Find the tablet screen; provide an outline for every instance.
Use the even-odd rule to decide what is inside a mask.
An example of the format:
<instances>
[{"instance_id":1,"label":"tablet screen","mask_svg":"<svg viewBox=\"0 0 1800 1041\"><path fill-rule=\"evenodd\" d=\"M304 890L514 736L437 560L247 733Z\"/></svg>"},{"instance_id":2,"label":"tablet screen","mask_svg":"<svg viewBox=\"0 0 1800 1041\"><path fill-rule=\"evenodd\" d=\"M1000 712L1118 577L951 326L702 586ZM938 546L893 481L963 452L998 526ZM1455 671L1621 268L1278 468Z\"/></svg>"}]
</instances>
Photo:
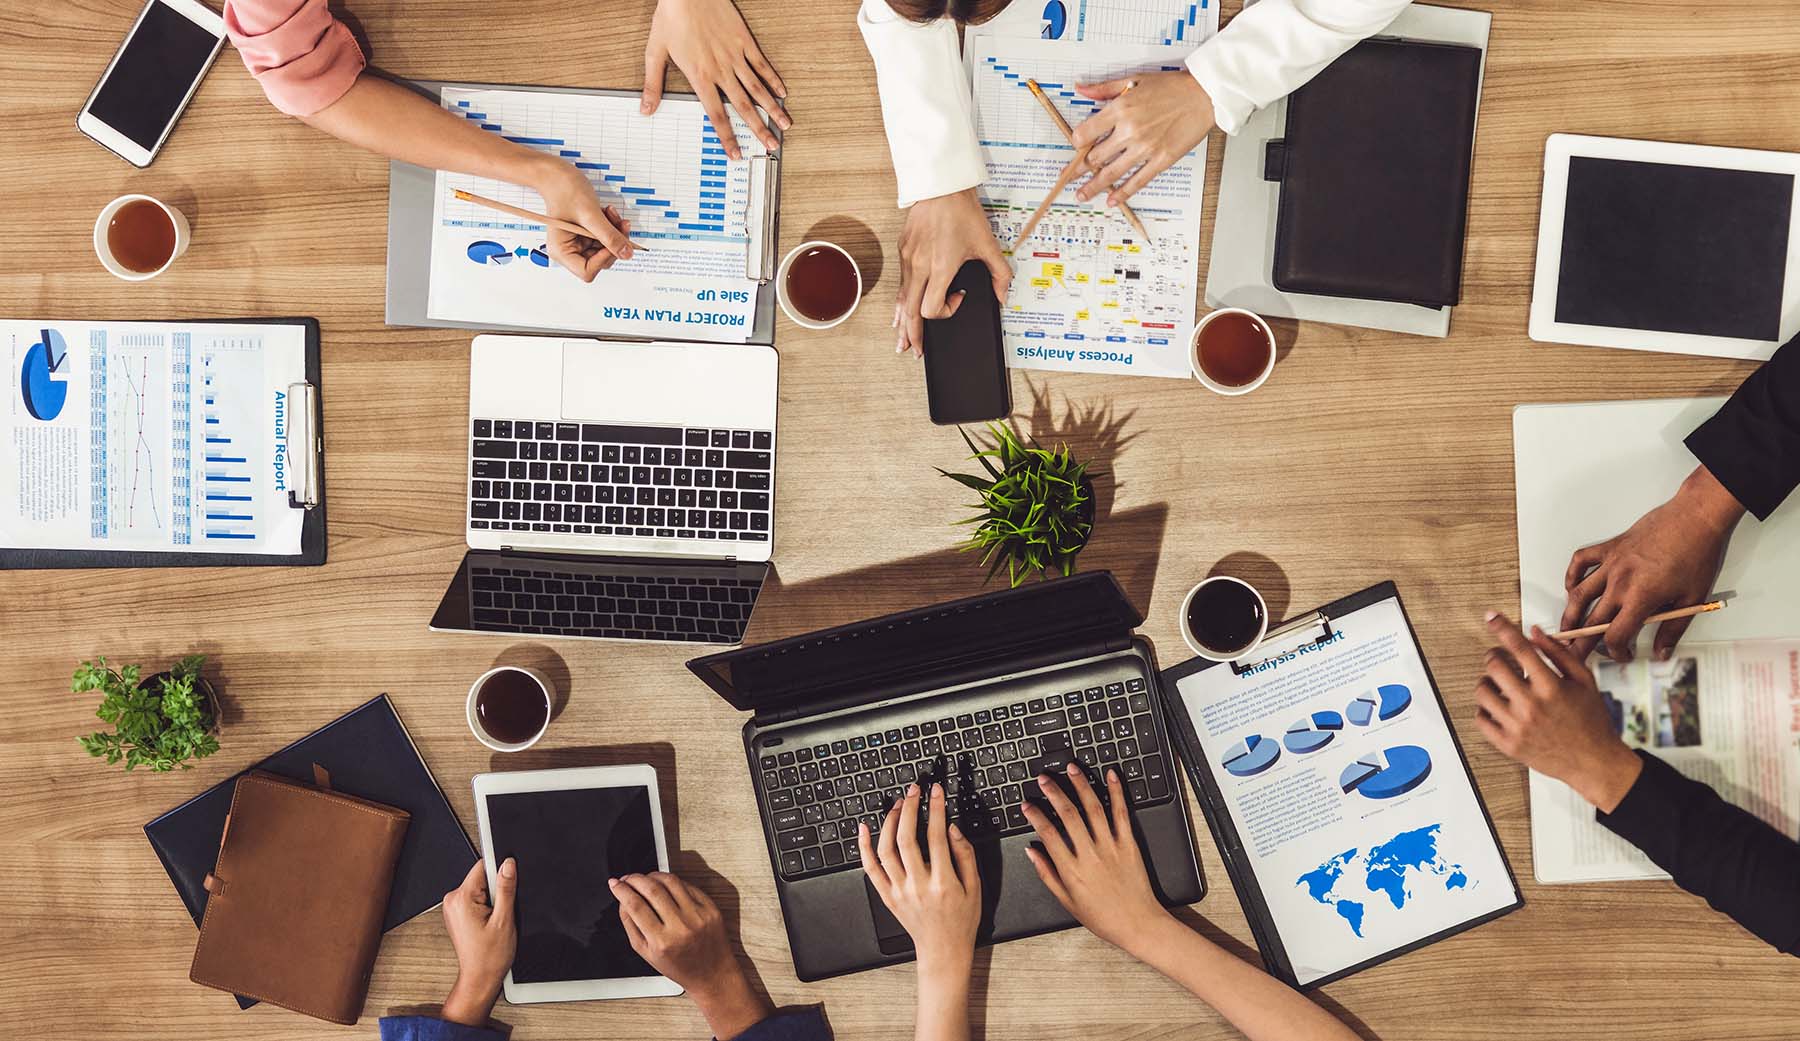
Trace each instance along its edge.
<instances>
[{"instance_id":1,"label":"tablet screen","mask_svg":"<svg viewBox=\"0 0 1800 1041\"><path fill-rule=\"evenodd\" d=\"M514 983L541 983L654 976L658 974L632 950L619 917L618 903L609 890L607 880L624 874L655 872L659 866L648 791L644 786L489 794L487 798L488 822L496 864L511 856L517 860L519 876L515 908L519 944L512 970Z\"/></svg>"},{"instance_id":2,"label":"tablet screen","mask_svg":"<svg viewBox=\"0 0 1800 1041\"><path fill-rule=\"evenodd\" d=\"M1794 183L1793 175L1576 156L1570 159L1556 313L1557 322L1628 329L1771 341L1779 338Z\"/></svg>"}]
</instances>

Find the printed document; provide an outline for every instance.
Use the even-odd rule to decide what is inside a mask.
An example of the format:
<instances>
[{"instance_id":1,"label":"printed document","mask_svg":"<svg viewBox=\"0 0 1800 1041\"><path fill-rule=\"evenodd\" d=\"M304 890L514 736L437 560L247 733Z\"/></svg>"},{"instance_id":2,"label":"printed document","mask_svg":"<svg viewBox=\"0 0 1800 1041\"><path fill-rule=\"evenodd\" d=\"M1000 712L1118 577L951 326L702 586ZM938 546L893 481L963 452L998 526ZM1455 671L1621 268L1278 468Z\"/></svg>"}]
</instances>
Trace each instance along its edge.
<instances>
[{"instance_id":1,"label":"printed document","mask_svg":"<svg viewBox=\"0 0 1800 1041\"><path fill-rule=\"evenodd\" d=\"M1790 837L1800 834L1800 640L1766 640L1731 643L1681 644L1670 662L1657 662L1646 656L1620 666L1598 655L1590 662L1613 724L1627 744L1656 755L1687 776L1710 785L1728 801L1743 808ZM1594 809L1565 784L1534 772L1530 776L1534 871L1541 882L1572 882L1670 877L1636 848L1596 822Z\"/></svg>"},{"instance_id":2,"label":"printed document","mask_svg":"<svg viewBox=\"0 0 1800 1041\"><path fill-rule=\"evenodd\" d=\"M1224 799L1242 851L1299 982L1304 985L1516 904L1518 895L1397 599L1389 598L1334 619L1328 641L1303 644L1237 674L1225 664L1183 677L1176 687L1201 745L1205 764Z\"/></svg>"},{"instance_id":3,"label":"printed document","mask_svg":"<svg viewBox=\"0 0 1800 1041\"><path fill-rule=\"evenodd\" d=\"M1219 6L1216 0L1045 0L1041 9L1035 4L1015 4L979 28L983 32L1033 39L1073 42L1180 45L1189 51L1218 32Z\"/></svg>"},{"instance_id":4,"label":"printed document","mask_svg":"<svg viewBox=\"0 0 1800 1041\"><path fill-rule=\"evenodd\" d=\"M0 413L0 545L11 548L291 555L299 553L305 511L288 506L294 466L286 456L291 385L305 380L305 330L300 326L0 321L0 348L6 352L7 405Z\"/></svg>"},{"instance_id":5,"label":"printed document","mask_svg":"<svg viewBox=\"0 0 1800 1041\"><path fill-rule=\"evenodd\" d=\"M745 275L748 252L762 230L749 228L751 177L749 159L730 161L697 100L666 98L654 116L640 115L637 97L583 95L516 89L447 88L441 93L444 108L492 133L565 159L587 175L600 199L631 222L630 237L645 248L585 283L549 259L544 225L454 198L457 189L542 214L547 208L535 191L501 182L440 171L437 175L428 310L431 319L582 331L621 336L727 342L748 340L754 329L759 284ZM746 158L768 154L734 114L738 144Z\"/></svg>"},{"instance_id":6,"label":"printed document","mask_svg":"<svg viewBox=\"0 0 1800 1041\"><path fill-rule=\"evenodd\" d=\"M1150 71L1186 71L1182 60L1192 47L1090 42L1081 45L976 32L968 53L976 110L976 127L987 168L981 198L1001 248L1012 251L1013 286L1001 314L1007 363L1013 367L1185 378L1189 375L1187 350L1196 315L1198 258L1206 147L1204 142L1136 193L1129 202L1152 236L1147 243L1118 210L1106 210L1103 197L1084 204L1074 198L1080 179L1066 188L1030 238L1011 250L1021 230L1075 152L1029 90L1025 80L1034 78L1073 128L1102 106L1078 93L1075 86Z\"/></svg>"}]
</instances>

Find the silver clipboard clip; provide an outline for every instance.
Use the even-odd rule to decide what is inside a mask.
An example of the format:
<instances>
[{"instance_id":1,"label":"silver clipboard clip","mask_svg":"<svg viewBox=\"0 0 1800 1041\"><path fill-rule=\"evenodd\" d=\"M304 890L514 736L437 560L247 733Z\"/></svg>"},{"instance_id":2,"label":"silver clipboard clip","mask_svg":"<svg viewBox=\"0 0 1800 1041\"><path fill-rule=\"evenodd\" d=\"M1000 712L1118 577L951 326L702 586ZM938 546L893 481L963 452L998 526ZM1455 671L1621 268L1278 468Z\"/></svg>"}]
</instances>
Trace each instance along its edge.
<instances>
[{"instance_id":1,"label":"silver clipboard clip","mask_svg":"<svg viewBox=\"0 0 1800 1041\"><path fill-rule=\"evenodd\" d=\"M745 277L759 284L766 284L773 279L777 263L775 252L778 244L772 230L777 201L779 197L779 160L775 155L752 156L748 161L749 183L745 225L748 238L745 261Z\"/></svg>"},{"instance_id":2,"label":"silver clipboard clip","mask_svg":"<svg viewBox=\"0 0 1800 1041\"><path fill-rule=\"evenodd\" d=\"M323 442L319 431L317 390L310 383L301 382L289 384L289 402L298 402L298 407L290 407L285 445L285 453L290 468L291 484L288 495L290 508L311 510L318 506L321 481Z\"/></svg>"},{"instance_id":3,"label":"silver clipboard clip","mask_svg":"<svg viewBox=\"0 0 1800 1041\"><path fill-rule=\"evenodd\" d=\"M1295 647L1310 643L1316 645L1331 641L1334 637L1331 620L1320 610L1291 620L1271 631L1257 645L1258 649L1267 647L1270 643L1285 639L1298 633L1305 637L1291 645ZM1287 647L1245 664L1235 660L1228 662L1234 674L1241 676L1272 660L1291 647ZM1314 629L1321 630L1317 635L1312 634Z\"/></svg>"}]
</instances>

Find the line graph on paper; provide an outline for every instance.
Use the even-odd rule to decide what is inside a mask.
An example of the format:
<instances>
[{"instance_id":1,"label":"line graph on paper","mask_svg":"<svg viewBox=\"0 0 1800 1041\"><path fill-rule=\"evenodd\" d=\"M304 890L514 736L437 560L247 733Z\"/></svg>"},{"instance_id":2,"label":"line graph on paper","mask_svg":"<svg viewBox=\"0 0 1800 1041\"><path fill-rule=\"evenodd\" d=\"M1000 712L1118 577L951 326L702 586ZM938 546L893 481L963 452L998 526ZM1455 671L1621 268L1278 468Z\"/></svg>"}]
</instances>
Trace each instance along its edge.
<instances>
[{"instance_id":1,"label":"line graph on paper","mask_svg":"<svg viewBox=\"0 0 1800 1041\"><path fill-rule=\"evenodd\" d=\"M631 237L648 248L618 267L652 273L661 270L743 275L749 188L748 162L729 160L698 102L667 100L654 116L643 117L634 98L561 94L516 90L445 90L443 106L487 132L564 159L586 175L603 205L612 205L631 223ZM440 174L440 228L462 233L469 262L496 267L518 264L553 267L543 244L544 226L453 198L458 188L542 213L545 207L537 193L519 186L464 175ZM734 114L739 145L746 157L767 154Z\"/></svg>"},{"instance_id":2,"label":"line graph on paper","mask_svg":"<svg viewBox=\"0 0 1800 1041\"><path fill-rule=\"evenodd\" d=\"M129 469L121 462L120 507L123 513L122 523L128 532L141 528L160 532L164 527L161 504L157 501L159 447L152 444L150 430L155 429L159 435L167 424L152 422L151 412L149 359L143 356L131 358L119 352L108 369L122 377L126 385L126 393L119 395L118 425L122 441L129 446Z\"/></svg>"},{"instance_id":3,"label":"line graph on paper","mask_svg":"<svg viewBox=\"0 0 1800 1041\"><path fill-rule=\"evenodd\" d=\"M172 463L170 448L170 350L167 336L160 331L120 335L104 346L105 362L95 370L104 410L96 425L96 444L107 464L96 486L95 517L104 517L104 535L123 542L160 543L167 541L172 518L167 476Z\"/></svg>"}]
</instances>

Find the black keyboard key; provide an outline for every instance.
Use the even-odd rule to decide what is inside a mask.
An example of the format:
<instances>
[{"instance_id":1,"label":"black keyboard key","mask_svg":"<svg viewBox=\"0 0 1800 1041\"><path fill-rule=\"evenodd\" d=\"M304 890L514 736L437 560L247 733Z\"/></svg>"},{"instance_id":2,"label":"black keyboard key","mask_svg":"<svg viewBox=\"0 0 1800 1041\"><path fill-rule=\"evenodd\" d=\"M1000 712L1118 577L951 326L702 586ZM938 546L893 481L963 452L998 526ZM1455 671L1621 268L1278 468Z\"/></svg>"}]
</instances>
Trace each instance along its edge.
<instances>
[{"instance_id":1,"label":"black keyboard key","mask_svg":"<svg viewBox=\"0 0 1800 1041\"><path fill-rule=\"evenodd\" d=\"M1068 723L1066 711L1058 711L1043 713L1027 717L1024 721L1026 735L1035 736L1047 733L1051 731L1067 729Z\"/></svg>"},{"instance_id":2,"label":"black keyboard key","mask_svg":"<svg viewBox=\"0 0 1800 1041\"><path fill-rule=\"evenodd\" d=\"M768 431L755 431L753 434L753 447L758 450L769 450L772 446L772 433Z\"/></svg>"},{"instance_id":3,"label":"black keyboard key","mask_svg":"<svg viewBox=\"0 0 1800 1041\"><path fill-rule=\"evenodd\" d=\"M726 452L718 449L709 449L705 454L705 466L714 470L726 467Z\"/></svg>"},{"instance_id":4,"label":"black keyboard key","mask_svg":"<svg viewBox=\"0 0 1800 1041\"><path fill-rule=\"evenodd\" d=\"M560 441L576 441L580 439L580 429L578 425L573 423L557 423L555 427L555 438Z\"/></svg>"},{"instance_id":5,"label":"black keyboard key","mask_svg":"<svg viewBox=\"0 0 1800 1041\"><path fill-rule=\"evenodd\" d=\"M799 850L781 853L780 862L781 871L785 874L800 874L804 868L804 860Z\"/></svg>"},{"instance_id":6,"label":"black keyboard key","mask_svg":"<svg viewBox=\"0 0 1800 1041\"><path fill-rule=\"evenodd\" d=\"M498 460L477 459L473 461L471 472L474 478L507 480L508 466L506 462Z\"/></svg>"},{"instance_id":7,"label":"black keyboard key","mask_svg":"<svg viewBox=\"0 0 1800 1041\"><path fill-rule=\"evenodd\" d=\"M770 506L770 496L765 492L745 492L740 495L740 505L747 510L768 510Z\"/></svg>"},{"instance_id":8,"label":"black keyboard key","mask_svg":"<svg viewBox=\"0 0 1800 1041\"><path fill-rule=\"evenodd\" d=\"M825 846L822 852L824 863L827 867L839 866L845 863L843 848L838 843L832 843Z\"/></svg>"},{"instance_id":9,"label":"black keyboard key","mask_svg":"<svg viewBox=\"0 0 1800 1041\"><path fill-rule=\"evenodd\" d=\"M680 429L657 427L599 424L582 424L581 429L581 439L585 441L635 443L646 445L681 445L683 433Z\"/></svg>"},{"instance_id":10,"label":"black keyboard key","mask_svg":"<svg viewBox=\"0 0 1800 1041\"><path fill-rule=\"evenodd\" d=\"M518 443L513 441L483 440L478 439L472 442L472 448L473 456L478 459L512 459L518 457Z\"/></svg>"},{"instance_id":11,"label":"black keyboard key","mask_svg":"<svg viewBox=\"0 0 1800 1041\"><path fill-rule=\"evenodd\" d=\"M768 802L771 810L778 811L792 809L796 806L793 793L786 790L780 790L769 793Z\"/></svg>"},{"instance_id":12,"label":"black keyboard key","mask_svg":"<svg viewBox=\"0 0 1800 1041\"><path fill-rule=\"evenodd\" d=\"M1132 803L1137 804L1147 802L1150 797L1147 781L1140 779L1126 781L1127 794Z\"/></svg>"},{"instance_id":13,"label":"black keyboard key","mask_svg":"<svg viewBox=\"0 0 1800 1041\"><path fill-rule=\"evenodd\" d=\"M1143 758L1145 777L1151 798L1162 798L1170 793L1170 781L1161 755L1149 755Z\"/></svg>"},{"instance_id":14,"label":"black keyboard key","mask_svg":"<svg viewBox=\"0 0 1800 1041\"><path fill-rule=\"evenodd\" d=\"M821 870L824 865L821 851L817 848L807 848L802 851L803 863L806 870L811 871Z\"/></svg>"},{"instance_id":15,"label":"black keyboard key","mask_svg":"<svg viewBox=\"0 0 1800 1041\"><path fill-rule=\"evenodd\" d=\"M490 519L499 519L501 504L495 501L476 501L471 504L471 516L475 518Z\"/></svg>"},{"instance_id":16,"label":"black keyboard key","mask_svg":"<svg viewBox=\"0 0 1800 1041\"><path fill-rule=\"evenodd\" d=\"M711 434L710 446L716 448L724 448L728 446L731 433L727 430L713 430Z\"/></svg>"},{"instance_id":17,"label":"black keyboard key","mask_svg":"<svg viewBox=\"0 0 1800 1041\"><path fill-rule=\"evenodd\" d=\"M473 431L474 437L486 439L493 437L493 425L491 421L486 419L477 419L473 421Z\"/></svg>"},{"instance_id":18,"label":"black keyboard key","mask_svg":"<svg viewBox=\"0 0 1800 1041\"><path fill-rule=\"evenodd\" d=\"M741 490L768 490L770 485L770 478L768 473L758 473L742 472L735 475L735 486Z\"/></svg>"},{"instance_id":19,"label":"black keyboard key","mask_svg":"<svg viewBox=\"0 0 1800 1041\"><path fill-rule=\"evenodd\" d=\"M516 501L508 501L502 504L502 520L515 521L521 519L521 509L520 504Z\"/></svg>"},{"instance_id":20,"label":"black keyboard key","mask_svg":"<svg viewBox=\"0 0 1800 1041\"><path fill-rule=\"evenodd\" d=\"M1124 690L1128 693L1134 693L1141 692L1146 690L1146 681L1141 677L1134 677L1126 681Z\"/></svg>"},{"instance_id":21,"label":"black keyboard key","mask_svg":"<svg viewBox=\"0 0 1800 1041\"><path fill-rule=\"evenodd\" d=\"M507 462L507 475L509 479L515 481L528 480L529 465L522 461Z\"/></svg>"},{"instance_id":22,"label":"black keyboard key","mask_svg":"<svg viewBox=\"0 0 1800 1041\"><path fill-rule=\"evenodd\" d=\"M1148 714L1137 717L1134 723L1137 739L1143 752L1148 753L1160 750L1160 746L1153 720Z\"/></svg>"},{"instance_id":23,"label":"black keyboard key","mask_svg":"<svg viewBox=\"0 0 1800 1041\"><path fill-rule=\"evenodd\" d=\"M726 453L725 465L735 470L758 470L765 471L771 468L771 456L769 452L749 451L734 451Z\"/></svg>"},{"instance_id":24,"label":"black keyboard key","mask_svg":"<svg viewBox=\"0 0 1800 1041\"><path fill-rule=\"evenodd\" d=\"M554 439L555 435L556 424L552 422L547 422L542 421L534 423L535 434L535 438L540 441L546 441Z\"/></svg>"},{"instance_id":25,"label":"black keyboard key","mask_svg":"<svg viewBox=\"0 0 1800 1041\"><path fill-rule=\"evenodd\" d=\"M786 831L802 826L802 811L795 809L789 809L772 814L773 827L778 831Z\"/></svg>"},{"instance_id":26,"label":"black keyboard key","mask_svg":"<svg viewBox=\"0 0 1800 1041\"><path fill-rule=\"evenodd\" d=\"M731 432L731 447L735 449L747 449L751 447L751 432L746 430L735 430Z\"/></svg>"},{"instance_id":27,"label":"black keyboard key","mask_svg":"<svg viewBox=\"0 0 1800 1041\"><path fill-rule=\"evenodd\" d=\"M493 422L493 431L491 436L501 438L511 438L514 436L513 431L513 425L512 421L506 420L497 420Z\"/></svg>"}]
</instances>

